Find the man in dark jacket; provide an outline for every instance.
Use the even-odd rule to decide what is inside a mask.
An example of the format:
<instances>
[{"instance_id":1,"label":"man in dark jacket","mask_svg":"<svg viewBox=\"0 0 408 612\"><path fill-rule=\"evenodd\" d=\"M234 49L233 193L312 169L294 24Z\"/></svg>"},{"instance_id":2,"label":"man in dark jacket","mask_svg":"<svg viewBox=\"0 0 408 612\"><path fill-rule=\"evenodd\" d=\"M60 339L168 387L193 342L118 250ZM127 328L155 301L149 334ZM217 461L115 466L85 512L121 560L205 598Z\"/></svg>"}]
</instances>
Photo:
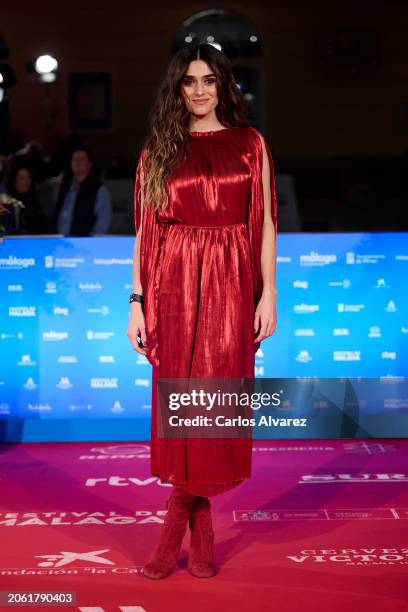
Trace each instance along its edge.
<instances>
[{"instance_id":1,"label":"man in dark jacket","mask_svg":"<svg viewBox=\"0 0 408 612\"><path fill-rule=\"evenodd\" d=\"M112 210L111 198L107 188L98 177L93 168L93 157L91 152L86 146L74 149L71 160L71 169L64 176L59 191L54 217L56 231L64 235L79 236L89 236L107 233L111 224Z\"/></svg>"}]
</instances>

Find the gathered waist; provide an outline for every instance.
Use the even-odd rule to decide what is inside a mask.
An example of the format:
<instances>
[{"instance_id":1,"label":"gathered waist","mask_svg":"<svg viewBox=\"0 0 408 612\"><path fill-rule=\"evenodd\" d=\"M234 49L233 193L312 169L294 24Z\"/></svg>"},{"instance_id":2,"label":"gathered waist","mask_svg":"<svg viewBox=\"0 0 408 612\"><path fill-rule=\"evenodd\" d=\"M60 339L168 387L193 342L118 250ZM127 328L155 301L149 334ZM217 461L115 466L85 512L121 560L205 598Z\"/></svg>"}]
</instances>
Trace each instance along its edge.
<instances>
[{"instance_id":1,"label":"gathered waist","mask_svg":"<svg viewBox=\"0 0 408 612\"><path fill-rule=\"evenodd\" d=\"M205 230L210 229L222 229L242 227L247 227L247 224L245 222L241 222L230 224L219 225L213 226L195 225L187 224L181 222L171 223L160 221L160 225L171 227L171 228L176 227L182 229L201 229Z\"/></svg>"}]
</instances>

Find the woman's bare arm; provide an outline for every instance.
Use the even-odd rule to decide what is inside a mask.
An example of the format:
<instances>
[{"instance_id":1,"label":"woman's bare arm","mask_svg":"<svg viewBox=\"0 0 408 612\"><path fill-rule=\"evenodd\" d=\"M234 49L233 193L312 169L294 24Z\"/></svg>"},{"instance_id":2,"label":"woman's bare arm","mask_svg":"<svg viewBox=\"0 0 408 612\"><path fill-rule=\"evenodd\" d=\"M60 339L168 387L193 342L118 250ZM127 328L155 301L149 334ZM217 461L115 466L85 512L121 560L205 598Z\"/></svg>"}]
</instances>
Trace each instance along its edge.
<instances>
[{"instance_id":1,"label":"woman's bare arm","mask_svg":"<svg viewBox=\"0 0 408 612\"><path fill-rule=\"evenodd\" d=\"M262 164L262 174L264 205L264 218L262 234L261 263L261 268L263 283L263 289L261 297L256 308L254 320L254 329L255 335L254 343L260 342L273 334L276 328L277 321L276 304L277 295L276 282L276 250L275 229L272 216L271 207L272 203L270 167L264 140L262 136L263 161Z\"/></svg>"},{"instance_id":2,"label":"woman's bare arm","mask_svg":"<svg viewBox=\"0 0 408 612\"><path fill-rule=\"evenodd\" d=\"M261 265L263 281L263 293L276 294L276 249L275 230L271 212L271 205L270 168L264 140L262 137L263 160L262 167L262 174L264 201L264 217L262 242L261 261Z\"/></svg>"},{"instance_id":3,"label":"woman's bare arm","mask_svg":"<svg viewBox=\"0 0 408 612\"><path fill-rule=\"evenodd\" d=\"M142 303L135 301L130 304L130 313L127 334L133 348L138 352L147 356L147 348L142 348L137 341L139 336L144 346L147 346L147 340L145 326L145 321ZM144 201L143 194L143 169L141 168L141 187L140 191L141 197L141 217L134 244L134 249L132 275L132 293L143 294L143 288L141 283L140 266L140 260L143 218L143 205Z\"/></svg>"}]
</instances>

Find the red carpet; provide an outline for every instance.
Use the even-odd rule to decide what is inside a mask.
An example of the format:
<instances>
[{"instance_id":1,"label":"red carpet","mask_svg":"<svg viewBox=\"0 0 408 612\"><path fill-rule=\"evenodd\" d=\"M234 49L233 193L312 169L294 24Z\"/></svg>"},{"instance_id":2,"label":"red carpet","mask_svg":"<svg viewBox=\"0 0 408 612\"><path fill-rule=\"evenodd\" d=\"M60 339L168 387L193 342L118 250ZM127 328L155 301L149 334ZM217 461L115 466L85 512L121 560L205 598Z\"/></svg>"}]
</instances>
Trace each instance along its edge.
<instances>
[{"instance_id":1,"label":"red carpet","mask_svg":"<svg viewBox=\"0 0 408 612\"><path fill-rule=\"evenodd\" d=\"M218 575L210 579L195 579L186 571L188 538L186 534L179 566L171 576L161 581L149 581L139 573L157 539L169 489L149 475L149 447L144 443L64 443L0 445L0 591L76 591L76 603L72 606L2 606L0 610L80 610L90 612L156 612L186 610L208 611L347 612L408 611L408 441L400 439L378 440L335 440L254 442L253 478L231 492L212 499L216 538L215 555L220 568Z\"/></svg>"}]
</instances>

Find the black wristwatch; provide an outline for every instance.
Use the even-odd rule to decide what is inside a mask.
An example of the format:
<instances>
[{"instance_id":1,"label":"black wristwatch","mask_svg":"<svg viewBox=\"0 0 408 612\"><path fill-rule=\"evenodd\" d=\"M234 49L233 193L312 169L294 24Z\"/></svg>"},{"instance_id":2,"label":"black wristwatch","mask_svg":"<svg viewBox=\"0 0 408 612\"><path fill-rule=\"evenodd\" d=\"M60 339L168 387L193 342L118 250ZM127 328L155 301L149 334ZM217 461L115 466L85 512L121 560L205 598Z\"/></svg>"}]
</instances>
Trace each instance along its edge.
<instances>
[{"instance_id":1,"label":"black wristwatch","mask_svg":"<svg viewBox=\"0 0 408 612\"><path fill-rule=\"evenodd\" d=\"M140 294L135 293L131 293L129 297L129 303L135 302L136 301L142 304L144 303L144 296Z\"/></svg>"}]
</instances>

